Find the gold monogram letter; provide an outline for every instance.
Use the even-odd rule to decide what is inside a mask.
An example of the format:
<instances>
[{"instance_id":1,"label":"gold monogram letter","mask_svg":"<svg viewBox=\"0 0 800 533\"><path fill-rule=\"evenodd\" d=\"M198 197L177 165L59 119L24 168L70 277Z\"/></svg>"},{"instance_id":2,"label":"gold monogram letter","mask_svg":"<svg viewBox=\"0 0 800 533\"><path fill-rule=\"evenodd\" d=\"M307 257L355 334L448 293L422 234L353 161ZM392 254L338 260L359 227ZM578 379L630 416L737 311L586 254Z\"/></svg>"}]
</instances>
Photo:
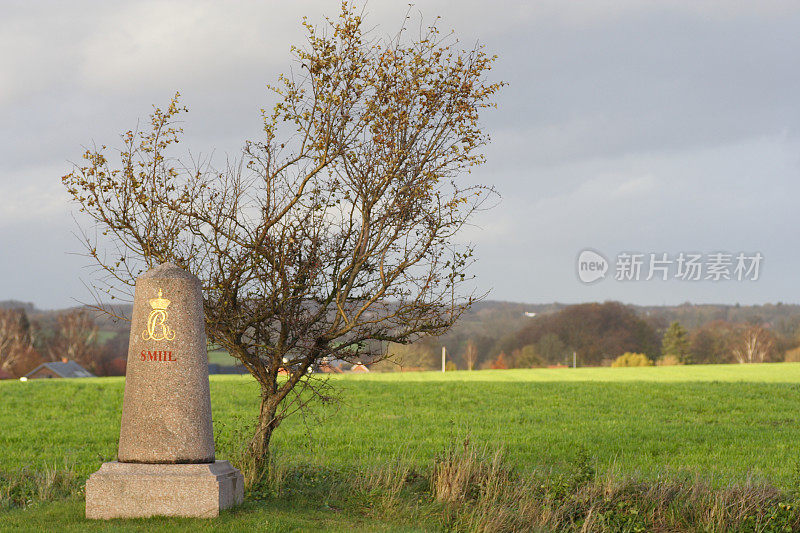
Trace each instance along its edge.
<instances>
[{"instance_id":1,"label":"gold monogram letter","mask_svg":"<svg viewBox=\"0 0 800 533\"><path fill-rule=\"evenodd\" d=\"M159 297L149 300L152 310L148 318L147 328L142 334L143 340L151 340L158 341L165 340L172 341L175 337L175 333L166 323L168 316L166 309L171 304L170 300L163 298L162 291L160 288L157 296Z\"/></svg>"}]
</instances>

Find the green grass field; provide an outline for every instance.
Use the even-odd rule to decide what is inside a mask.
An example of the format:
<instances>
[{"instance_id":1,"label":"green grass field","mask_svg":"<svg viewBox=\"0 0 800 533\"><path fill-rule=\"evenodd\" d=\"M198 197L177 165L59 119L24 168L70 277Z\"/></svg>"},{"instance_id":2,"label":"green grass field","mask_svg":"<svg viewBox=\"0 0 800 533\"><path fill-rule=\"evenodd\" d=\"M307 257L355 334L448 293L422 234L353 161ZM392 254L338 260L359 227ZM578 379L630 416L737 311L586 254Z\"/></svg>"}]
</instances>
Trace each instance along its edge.
<instances>
[{"instance_id":1,"label":"green grass field","mask_svg":"<svg viewBox=\"0 0 800 533\"><path fill-rule=\"evenodd\" d=\"M645 479L669 476L699 477L716 486L756 479L793 491L800 454L800 364L783 364L624 368L551 369L436 373L375 374L333 376L330 382L341 392L339 404L317 407L313 417L288 419L276 434L273 445L280 463L291 470L345 471L389 464L398 458L425 469L449 443L468 437L472 442L504 449L508 460L520 470L567 470L581 453L587 452L598 472L619 472ZM18 468L45 469L72 464L82 479L115 456L124 381L120 377L0 383L0 472ZM255 416L259 389L249 376L211 376L211 390L218 458L235 457ZM274 503L250 504L235 513L227 513L219 524L244 525L241 520L306 529L320 527L393 528L392 523L366 522L361 514L346 513L330 525L323 506L298 515ZM80 517L82 502L78 498L0 514L0 524L20 524L36 515L41 526L48 516L67 516L78 530L86 525ZM153 526L196 528L196 521L148 521ZM140 522L125 522L134 530Z\"/></svg>"}]
</instances>

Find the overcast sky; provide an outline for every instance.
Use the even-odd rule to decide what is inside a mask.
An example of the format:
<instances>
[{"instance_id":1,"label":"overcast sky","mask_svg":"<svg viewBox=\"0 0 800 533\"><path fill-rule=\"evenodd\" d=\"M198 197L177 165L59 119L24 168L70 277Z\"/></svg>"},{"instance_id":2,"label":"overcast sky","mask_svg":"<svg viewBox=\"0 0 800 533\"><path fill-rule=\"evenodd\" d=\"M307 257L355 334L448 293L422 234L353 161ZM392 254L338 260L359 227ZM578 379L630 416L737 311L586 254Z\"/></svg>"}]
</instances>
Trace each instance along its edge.
<instances>
[{"instance_id":1,"label":"overcast sky","mask_svg":"<svg viewBox=\"0 0 800 533\"><path fill-rule=\"evenodd\" d=\"M463 0L458 2L421 1L414 7L428 19L441 15L443 28L453 28L466 45L478 41L500 56L492 75L509 83L483 122L494 139L477 179L496 186L503 198L497 208L482 215L466 236L476 244L478 286L495 299L531 302L619 300L636 304L800 302L800 2L677 1L519 2ZM290 67L289 46L302 40L300 21L305 14L313 21L338 12L336 1L257 2L38 2L5 0L0 5L0 297L30 301L42 308L59 308L90 300L85 286L93 279L74 233L73 210L59 179L90 143L117 145L118 136L179 90L187 107L185 147L196 153L236 154L243 141L260 135L259 109L274 103L264 86ZM670 261L681 252L711 253L762 253L758 280L724 281L674 279L645 281L647 261L639 281L614 280L620 252L668 254ZM395 32L406 12L405 2L370 1L366 19L381 32ZM588 247L609 260L607 277L590 285L579 281L575 258Z\"/></svg>"}]
</instances>

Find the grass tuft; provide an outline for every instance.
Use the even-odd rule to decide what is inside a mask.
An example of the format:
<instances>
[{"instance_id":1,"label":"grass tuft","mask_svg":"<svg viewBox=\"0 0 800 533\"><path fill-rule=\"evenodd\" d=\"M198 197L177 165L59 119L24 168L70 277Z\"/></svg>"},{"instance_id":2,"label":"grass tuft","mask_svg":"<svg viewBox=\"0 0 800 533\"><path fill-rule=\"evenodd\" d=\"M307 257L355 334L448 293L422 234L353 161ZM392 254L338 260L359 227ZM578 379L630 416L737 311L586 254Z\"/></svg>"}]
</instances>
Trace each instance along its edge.
<instances>
[{"instance_id":1,"label":"grass tuft","mask_svg":"<svg viewBox=\"0 0 800 533\"><path fill-rule=\"evenodd\" d=\"M24 508L38 502L46 502L60 500L81 492L84 484L75 471L72 465L67 465L62 470L55 467L46 467L41 470L33 470L25 468L0 473L0 509Z\"/></svg>"},{"instance_id":2,"label":"grass tuft","mask_svg":"<svg viewBox=\"0 0 800 533\"><path fill-rule=\"evenodd\" d=\"M580 452L571 472L557 475L539 471L521 474L505 462L501 453L477 448L465 441L461 446L453 447L438 461L431 475L431 488L436 499L444 503L443 511L444 523L455 531L484 532L529 531L693 531L716 532L743 531L796 531L800 526L800 501L761 481L715 489L700 480L641 480L614 473L597 476L586 452Z\"/></svg>"}]
</instances>

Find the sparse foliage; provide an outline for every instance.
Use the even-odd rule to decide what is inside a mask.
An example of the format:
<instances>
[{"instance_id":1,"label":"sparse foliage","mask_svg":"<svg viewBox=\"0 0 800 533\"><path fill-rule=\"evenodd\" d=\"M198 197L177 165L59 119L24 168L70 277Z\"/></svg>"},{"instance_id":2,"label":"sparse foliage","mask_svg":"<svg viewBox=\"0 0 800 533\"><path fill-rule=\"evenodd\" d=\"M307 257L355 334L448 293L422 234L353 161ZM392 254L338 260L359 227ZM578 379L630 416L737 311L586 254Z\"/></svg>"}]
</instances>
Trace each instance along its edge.
<instances>
[{"instance_id":1,"label":"sparse foliage","mask_svg":"<svg viewBox=\"0 0 800 533\"><path fill-rule=\"evenodd\" d=\"M509 369L509 362L508 358L504 352L500 352L496 359L489 364L489 368L494 369Z\"/></svg>"},{"instance_id":2,"label":"sparse foliage","mask_svg":"<svg viewBox=\"0 0 800 533\"><path fill-rule=\"evenodd\" d=\"M387 350L388 358L381 366L386 367L390 370L428 370L436 368L440 365L440 348L433 342L427 338L412 344L389 343Z\"/></svg>"},{"instance_id":3,"label":"sparse foliage","mask_svg":"<svg viewBox=\"0 0 800 533\"><path fill-rule=\"evenodd\" d=\"M671 355L664 355L656 361L656 366L675 366L683 364L677 356Z\"/></svg>"},{"instance_id":4,"label":"sparse foliage","mask_svg":"<svg viewBox=\"0 0 800 533\"><path fill-rule=\"evenodd\" d=\"M28 370L32 365L31 361L38 362L39 356L34 348L31 332L31 325L24 310L17 309L0 309L0 369L15 375L20 375L23 369Z\"/></svg>"},{"instance_id":5,"label":"sparse foliage","mask_svg":"<svg viewBox=\"0 0 800 533\"><path fill-rule=\"evenodd\" d=\"M54 336L47 345L47 357L52 361L58 361L62 359L73 360L94 373L98 373L100 363L99 359L100 349L97 340L98 328L86 309L76 309L60 313L57 318L57 328Z\"/></svg>"},{"instance_id":6,"label":"sparse foliage","mask_svg":"<svg viewBox=\"0 0 800 533\"><path fill-rule=\"evenodd\" d=\"M766 329L759 325L745 325L739 327L732 341L731 351L738 363L758 363L765 362L773 349L774 342L772 337Z\"/></svg>"},{"instance_id":7,"label":"sparse foliage","mask_svg":"<svg viewBox=\"0 0 800 533\"><path fill-rule=\"evenodd\" d=\"M406 27L393 38L381 39L364 34L362 18L351 4L343 3L340 17L318 28L305 21L307 44L293 48L297 69L272 88L279 101L271 112L264 111L264 138L246 143L242 158L217 171L206 161L182 161L172 153L182 134L176 119L184 110L176 96L165 110L155 109L148 130L125 133L119 166L110 163L104 146L86 151L83 163L62 179L70 194L117 248L104 255L103 244L88 236L86 246L110 282L130 288L143 269L171 261L201 278L209 341L227 350L248 369L261 385L261 408L250 452L265 461L272 432L291 413L306 406L310 398L327 398L325 389L306 374L311 364L331 358L371 361L384 355L375 346L409 342L423 335L444 333L476 298L459 289L467 278L473 250L453 244L456 235L493 192L486 187L462 184L459 176L485 161L481 149L489 140L478 121L480 110L489 107L501 84L485 80L494 58L478 47L462 51L452 35L442 35L435 24L412 36Z\"/></svg>"},{"instance_id":8,"label":"sparse foliage","mask_svg":"<svg viewBox=\"0 0 800 533\"><path fill-rule=\"evenodd\" d=\"M539 353L537 347L534 345L527 345L515 351L512 354L513 363L515 368L531 368L544 366L544 360Z\"/></svg>"},{"instance_id":9,"label":"sparse foliage","mask_svg":"<svg viewBox=\"0 0 800 533\"><path fill-rule=\"evenodd\" d=\"M545 333L538 341L535 346L537 352L542 359L551 363L563 363L568 350L566 346L559 337L559 336L553 333Z\"/></svg>"},{"instance_id":10,"label":"sparse foliage","mask_svg":"<svg viewBox=\"0 0 800 533\"><path fill-rule=\"evenodd\" d=\"M641 353L626 352L625 354L621 355L614 360L611 365L613 367L630 367L653 366L653 361L646 356L648 355Z\"/></svg>"},{"instance_id":11,"label":"sparse foliage","mask_svg":"<svg viewBox=\"0 0 800 533\"><path fill-rule=\"evenodd\" d=\"M478 350L477 346L473 340L469 339L465 347L463 357L467 370L473 370L477 362L478 358Z\"/></svg>"}]
</instances>

